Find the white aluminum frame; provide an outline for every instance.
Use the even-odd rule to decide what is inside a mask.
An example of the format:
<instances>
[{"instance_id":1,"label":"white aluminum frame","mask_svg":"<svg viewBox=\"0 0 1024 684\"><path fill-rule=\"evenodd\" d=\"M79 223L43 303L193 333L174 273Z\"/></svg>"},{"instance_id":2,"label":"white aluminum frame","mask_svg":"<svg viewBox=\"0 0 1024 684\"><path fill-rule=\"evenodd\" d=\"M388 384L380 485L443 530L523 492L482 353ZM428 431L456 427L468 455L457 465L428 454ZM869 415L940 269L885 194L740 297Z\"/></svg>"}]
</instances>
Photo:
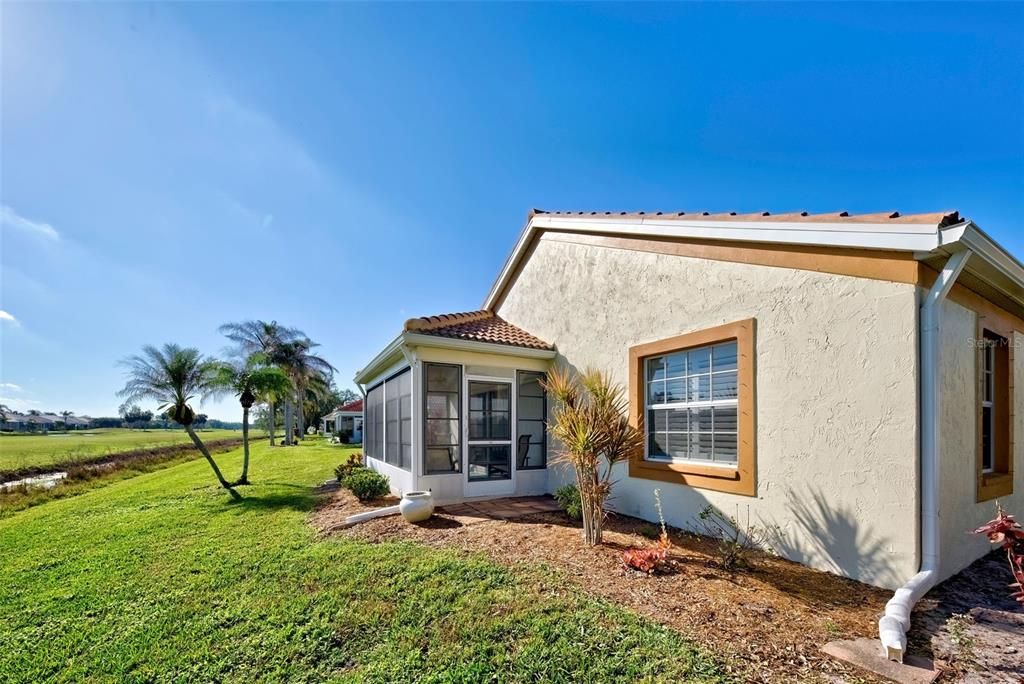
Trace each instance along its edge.
<instances>
[{"instance_id":1,"label":"white aluminum frame","mask_svg":"<svg viewBox=\"0 0 1024 684\"><path fill-rule=\"evenodd\" d=\"M983 452L982 457L982 474L990 474L995 472L995 403L994 399L995 391L995 347L994 343L986 339L984 343L982 373L982 407L989 409L987 424L983 428L987 427L989 432L989 440L987 453ZM989 463L988 468L984 465L986 458Z\"/></svg>"},{"instance_id":2,"label":"white aluminum frame","mask_svg":"<svg viewBox=\"0 0 1024 684\"><path fill-rule=\"evenodd\" d=\"M464 371L462 375L463 386L462 409L463 423L462 428L463 446L463 489L466 497L501 496L515 493L518 470L516 466L514 448L517 419L517 410L515 398L515 378L469 374ZM508 440L475 440L471 442L469 438L469 382L483 382L508 384L510 391L510 436ZM505 446L509 447L510 478L502 480L471 480L469 476L469 454L472 446Z\"/></svg>"},{"instance_id":3,"label":"white aluminum frame","mask_svg":"<svg viewBox=\"0 0 1024 684\"><path fill-rule=\"evenodd\" d=\"M739 452L739 432L738 428L739 412L739 350L737 341L713 343L657 354L644 358L644 459L653 463L671 463L700 465L733 470L737 468ZM650 453L649 437L651 433L651 426L647 424L647 411L655 410L714 408L714 407L735 407L737 411L737 430L735 434L737 442L736 461L731 463L704 459L677 458L670 455L666 458L653 457ZM663 402L654 404L650 403L648 364L651 359L662 358L675 354L706 348L710 351L715 347L731 343L737 345L737 367L730 370L737 375L737 395L735 399L697 401L693 402ZM709 391L713 391L714 364L712 352L708 375L713 380ZM712 453L714 453L714 425L712 427ZM688 430L686 434L692 434L693 430ZM719 371L723 374L730 371ZM667 383L668 377L662 381Z\"/></svg>"}]
</instances>

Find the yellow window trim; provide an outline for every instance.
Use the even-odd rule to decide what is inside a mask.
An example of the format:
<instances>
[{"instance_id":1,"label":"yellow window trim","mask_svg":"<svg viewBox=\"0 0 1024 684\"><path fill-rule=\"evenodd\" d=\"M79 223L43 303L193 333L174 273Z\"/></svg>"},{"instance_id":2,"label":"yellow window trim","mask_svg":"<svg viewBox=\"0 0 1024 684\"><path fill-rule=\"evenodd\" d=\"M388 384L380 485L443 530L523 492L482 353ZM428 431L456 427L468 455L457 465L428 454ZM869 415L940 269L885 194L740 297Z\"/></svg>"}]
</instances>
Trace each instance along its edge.
<instances>
[{"instance_id":1,"label":"yellow window trim","mask_svg":"<svg viewBox=\"0 0 1024 684\"><path fill-rule=\"evenodd\" d=\"M737 340L738 402L737 463L735 468L729 468L683 463L659 463L645 460L642 448L628 460L630 477L687 485L693 487L749 496L756 496L755 347L754 343L756 319L750 318L744 320L631 347L629 353L630 420L635 427L644 431L645 400L644 360L651 356L733 340Z\"/></svg>"},{"instance_id":2,"label":"yellow window trim","mask_svg":"<svg viewBox=\"0 0 1024 684\"><path fill-rule=\"evenodd\" d=\"M979 345L976 355L976 502L982 502L1011 495L1013 491L1014 471L1014 421L1015 417L1014 400L1014 332L1013 321L990 312L977 315L977 340L984 340L986 332L993 333L1007 340L1005 356L1001 361L997 356L996 378L1003 374L1006 384L999 402L1003 407L995 416L996 428L994 438L996 438L994 472L983 473L982 407L984 380L983 376L984 364L983 346ZM1003 373L999 373L998 364L1006 364Z\"/></svg>"}]
</instances>

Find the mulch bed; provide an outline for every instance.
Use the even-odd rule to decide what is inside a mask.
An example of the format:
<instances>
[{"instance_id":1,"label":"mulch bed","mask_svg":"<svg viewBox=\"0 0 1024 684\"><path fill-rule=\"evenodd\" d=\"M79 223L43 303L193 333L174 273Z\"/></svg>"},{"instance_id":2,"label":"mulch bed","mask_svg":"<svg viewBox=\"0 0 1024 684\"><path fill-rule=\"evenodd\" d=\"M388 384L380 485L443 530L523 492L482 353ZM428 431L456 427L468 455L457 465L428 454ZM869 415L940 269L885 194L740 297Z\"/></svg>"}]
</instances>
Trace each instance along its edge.
<instances>
[{"instance_id":1,"label":"mulch bed","mask_svg":"<svg viewBox=\"0 0 1024 684\"><path fill-rule=\"evenodd\" d=\"M654 577L625 568L620 557L625 548L650 546L650 523L626 516L613 516L606 524L603 546L589 549L582 542L580 525L561 513L542 513L506 520L438 514L425 523L413 526L399 516L374 519L346 529L343 523L348 515L396 502L392 501L363 506L346 490L336 490L312 516L310 523L324 535L337 534L372 542L410 540L434 547L454 547L469 553L483 552L501 563L544 563L561 571L565 577L585 591L653 619L729 660L744 681L775 682L800 680L837 681L878 681L870 676L821 654L820 647L830 640L876 635L876 620L892 593L764 554L757 554L753 569L730 573L716 566L712 544L705 538L677 531L672 532L671 571Z\"/></svg>"}]
</instances>

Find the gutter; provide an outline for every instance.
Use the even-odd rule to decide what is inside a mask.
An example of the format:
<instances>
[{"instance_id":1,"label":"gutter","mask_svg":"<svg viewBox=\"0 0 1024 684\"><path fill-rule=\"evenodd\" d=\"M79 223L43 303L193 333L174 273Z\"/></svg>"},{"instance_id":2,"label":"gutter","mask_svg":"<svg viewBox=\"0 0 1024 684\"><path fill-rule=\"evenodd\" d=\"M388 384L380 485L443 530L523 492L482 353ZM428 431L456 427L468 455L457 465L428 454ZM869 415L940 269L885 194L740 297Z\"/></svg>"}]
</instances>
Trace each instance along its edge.
<instances>
[{"instance_id":1,"label":"gutter","mask_svg":"<svg viewBox=\"0 0 1024 684\"><path fill-rule=\"evenodd\" d=\"M910 616L914 606L936 583L939 565L939 537L938 514L940 449L939 451L939 421L940 399L938 386L939 338L941 327L941 305L972 254L970 248L952 254L945 264L937 279L925 297L920 309L920 347L921 369L920 392L921 437L920 468L920 550L921 560L918 573L902 586L886 604L884 616L879 620L879 637L888 659L902 663L907 643L906 634L910 627Z\"/></svg>"}]
</instances>

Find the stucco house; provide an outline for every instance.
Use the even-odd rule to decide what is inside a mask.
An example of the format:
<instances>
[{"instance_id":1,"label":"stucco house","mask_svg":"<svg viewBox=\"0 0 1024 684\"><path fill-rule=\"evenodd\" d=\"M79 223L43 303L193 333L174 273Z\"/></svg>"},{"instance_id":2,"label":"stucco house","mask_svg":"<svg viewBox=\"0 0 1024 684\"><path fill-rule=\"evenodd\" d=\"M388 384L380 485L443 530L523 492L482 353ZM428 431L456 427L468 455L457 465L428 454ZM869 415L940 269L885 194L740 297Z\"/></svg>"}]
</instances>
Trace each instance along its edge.
<instances>
[{"instance_id":1,"label":"stucco house","mask_svg":"<svg viewBox=\"0 0 1024 684\"><path fill-rule=\"evenodd\" d=\"M324 416L321 420L321 429L324 434L347 432L349 436L347 440L351 443L357 444L362 441L363 413L363 399L357 399L337 407L334 411Z\"/></svg>"},{"instance_id":2,"label":"stucco house","mask_svg":"<svg viewBox=\"0 0 1024 684\"><path fill-rule=\"evenodd\" d=\"M910 608L922 593L990 550L987 541L966 532L992 516L997 499L1011 511L1024 512L1024 468L1020 467L1024 413L1015 386L1024 386L1024 364L1014 358L1024 335L1024 266L957 211L928 214L760 214L553 212L534 210L479 311L413 319L355 378L366 393L364 450L370 466L388 475L395 491L430 489L440 502L552 492L572 475L550 464L557 449L544 430L550 408L540 381L552 364L606 369L629 391L635 421L647 434L646 448L621 468L610 504L618 511L654 521L654 489L659 488L668 523L687 528L707 503L780 527L774 549L793 560L879 586L898 589L879 626L890 657L901 659Z\"/></svg>"}]
</instances>

